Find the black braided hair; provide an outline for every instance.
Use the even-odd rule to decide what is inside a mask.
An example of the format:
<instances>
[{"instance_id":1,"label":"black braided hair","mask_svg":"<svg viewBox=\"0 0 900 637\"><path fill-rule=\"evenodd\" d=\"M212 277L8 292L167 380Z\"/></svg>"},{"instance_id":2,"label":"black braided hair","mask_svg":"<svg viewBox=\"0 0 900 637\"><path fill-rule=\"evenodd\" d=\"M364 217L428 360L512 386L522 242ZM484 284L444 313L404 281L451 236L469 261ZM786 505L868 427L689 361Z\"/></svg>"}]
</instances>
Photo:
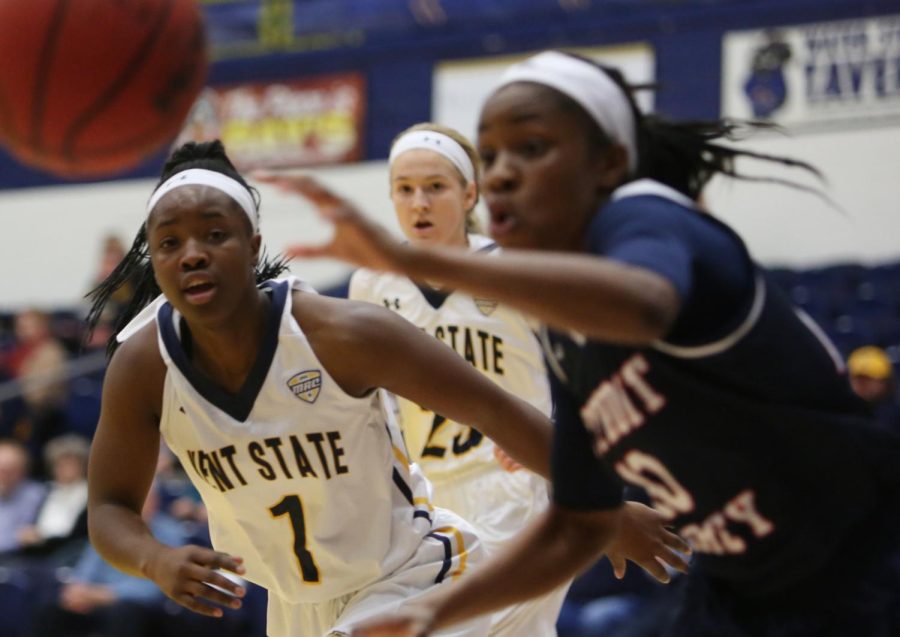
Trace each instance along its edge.
<instances>
[{"instance_id":1,"label":"black braided hair","mask_svg":"<svg viewBox=\"0 0 900 637\"><path fill-rule=\"evenodd\" d=\"M786 157L754 152L720 144L717 140L740 141L761 130L780 130L777 126L768 122L727 119L706 121L670 121L658 115L643 115L637 105L633 91L650 88L646 86L631 86L618 69L600 64L588 58L568 53L572 57L597 67L619 86L627 100L634 116L638 151L638 167L634 178L650 178L672 187L693 200L697 200L706 184L717 173L741 180L777 183L809 192L828 200L821 191L790 180L776 177L757 177L739 173L735 167L735 160L741 156L776 163L783 166L800 168L812 174L824 183L825 179L818 169L806 162ZM582 112L594 126L594 139L599 147L610 144L611 140L582 107L570 98L557 91L559 97Z\"/></svg>"},{"instance_id":2,"label":"black braided hair","mask_svg":"<svg viewBox=\"0 0 900 637\"><path fill-rule=\"evenodd\" d=\"M86 343L101 319L106 304L117 290L128 283L134 284L134 292L117 317L112 335L107 344L107 354L111 357L118 345L115 335L125 327L139 312L161 293L155 279L147 245L146 223L142 223L130 249L110 275L85 296L92 302L86 320L86 331L84 342ZM182 171L194 168L202 168L222 173L236 180L248 190L258 209L260 201L259 193L243 179L227 156L222 141L216 140L209 142L188 142L175 149L163 167L156 189L172 176ZM288 269L288 262L280 256L270 259L264 250L256 267L256 281L260 282L276 277ZM251 227L248 219L248 232Z\"/></svg>"}]
</instances>

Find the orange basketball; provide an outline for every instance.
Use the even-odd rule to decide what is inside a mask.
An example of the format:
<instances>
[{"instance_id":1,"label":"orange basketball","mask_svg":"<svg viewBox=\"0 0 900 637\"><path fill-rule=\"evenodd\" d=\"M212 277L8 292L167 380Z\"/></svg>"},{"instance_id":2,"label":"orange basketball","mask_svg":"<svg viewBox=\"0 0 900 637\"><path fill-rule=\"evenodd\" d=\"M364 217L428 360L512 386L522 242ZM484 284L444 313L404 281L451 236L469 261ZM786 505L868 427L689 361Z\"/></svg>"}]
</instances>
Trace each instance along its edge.
<instances>
[{"instance_id":1,"label":"orange basketball","mask_svg":"<svg viewBox=\"0 0 900 637\"><path fill-rule=\"evenodd\" d=\"M0 141L22 162L65 176L100 176L131 168L174 138L205 81L207 68L206 37L201 12L195 0L0 0Z\"/></svg>"}]
</instances>

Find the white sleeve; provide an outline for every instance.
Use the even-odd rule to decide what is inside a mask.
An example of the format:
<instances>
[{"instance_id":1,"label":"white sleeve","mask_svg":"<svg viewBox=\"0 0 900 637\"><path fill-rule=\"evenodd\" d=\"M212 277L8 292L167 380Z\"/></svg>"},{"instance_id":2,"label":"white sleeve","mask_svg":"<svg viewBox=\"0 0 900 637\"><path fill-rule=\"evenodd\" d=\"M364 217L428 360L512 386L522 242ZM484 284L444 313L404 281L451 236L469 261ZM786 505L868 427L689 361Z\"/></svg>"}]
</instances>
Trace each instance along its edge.
<instances>
[{"instance_id":1,"label":"white sleeve","mask_svg":"<svg viewBox=\"0 0 900 637\"><path fill-rule=\"evenodd\" d=\"M373 290L374 277L371 271L362 268L356 270L352 275L349 283L348 298L352 300L362 301L374 303L372 292Z\"/></svg>"}]
</instances>

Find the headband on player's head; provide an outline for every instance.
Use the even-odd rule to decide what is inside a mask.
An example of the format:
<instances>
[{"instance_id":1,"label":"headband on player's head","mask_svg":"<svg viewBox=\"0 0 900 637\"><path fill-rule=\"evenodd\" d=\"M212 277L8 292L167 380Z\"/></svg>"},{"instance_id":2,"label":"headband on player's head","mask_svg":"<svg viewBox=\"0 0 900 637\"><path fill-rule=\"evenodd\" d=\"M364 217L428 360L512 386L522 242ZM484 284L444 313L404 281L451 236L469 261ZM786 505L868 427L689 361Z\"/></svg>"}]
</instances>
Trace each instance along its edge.
<instances>
[{"instance_id":1,"label":"headband on player's head","mask_svg":"<svg viewBox=\"0 0 900 637\"><path fill-rule=\"evenodd\" d=\"M634 117L631 105L622 88L602 69L586 61L555 51L541 53L508 68L501 77L494 90L515 82L533 82L554 88L572 99L582 107L611 139L623 145L628 153L629 172L633 174L637 170L638 158Z\"/></svg>"},{"instance_id":2,"label":"headband on player's head","mask_svg":"<svg viewBox=\"0 0 900 637\"><path fill-rule=\"evenodd\" d=\"M475 170L472 162L465 150L457 141L442 133L428 130L415 130L404 134L392 145L388 163L393 163L398 156L407 151L417 149L428 150L440 154L451 162L459 171L468 184L475 182Z\"/></svg>"},{"instance_id":3,"label":"headband on player's head","mask_svg":"<svg viewBox=\"0 0 900 637\"><path fill-rule=\"evenodd\" d=\"M162 197L178 187L192 185L200 185L212 187L226 194L238 204L248 216L254 233L259 231L259 216L255 201L246 187L234 179L220 172L198 168L194 168L177 173L168 179L155 190L147 204L147 213L148 217Z\"/></svg>"}]
</instances>

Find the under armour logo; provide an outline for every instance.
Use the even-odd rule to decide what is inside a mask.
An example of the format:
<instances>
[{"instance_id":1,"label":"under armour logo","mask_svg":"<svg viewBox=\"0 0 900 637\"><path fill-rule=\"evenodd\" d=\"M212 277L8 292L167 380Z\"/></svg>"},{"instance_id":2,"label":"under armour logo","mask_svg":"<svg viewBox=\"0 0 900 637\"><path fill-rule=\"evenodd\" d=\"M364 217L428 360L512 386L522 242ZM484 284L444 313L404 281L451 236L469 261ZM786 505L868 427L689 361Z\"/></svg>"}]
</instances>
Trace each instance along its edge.
<instances>
[{"instance_id":1,"label":"under armour logo","mask_svg":"<svg viewBox=\"0 0 900 637\"><path fill-rule=\"evenodd\" d=\"M388 309L400 310L400 305L398 296L393 298L394 299L383 298L383 302L384 306Z\"/></svg>"}]
</instances>

